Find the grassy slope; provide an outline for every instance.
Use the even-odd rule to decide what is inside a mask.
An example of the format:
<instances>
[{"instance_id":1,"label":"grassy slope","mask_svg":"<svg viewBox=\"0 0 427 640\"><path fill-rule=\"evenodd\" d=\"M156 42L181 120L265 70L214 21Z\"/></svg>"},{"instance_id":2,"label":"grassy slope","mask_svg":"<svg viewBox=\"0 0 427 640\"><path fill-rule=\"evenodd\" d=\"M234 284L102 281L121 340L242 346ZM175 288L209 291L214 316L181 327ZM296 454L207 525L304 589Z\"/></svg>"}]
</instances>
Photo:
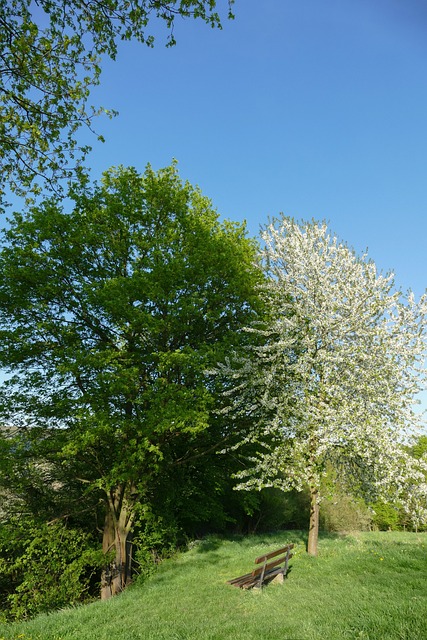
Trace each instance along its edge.
<instances>
[{"instance_id":1,"label":"grassy slope","mask_svg":"<svg viewBox=\"0 0 427 640\"><path fill-rule=\"evenodd\" d=\"M156 574L143 585L136 585L116 599L40 617L26 624L0 627L0 639L45 640L215 640L337 640L362 638L372 640L427 640L427 534L394 533L358 534L344 537L322 536L319 557L315 559L305 555L303 537L297 531L225 541L211 538L194 546L192 550L164 563ZM272 550L288 542L297 542L297 548L288 578L283 585L271 585L263 590L243 591L226 584L226 580L246 572L251 568L254 558L267 550Z\"/></svg>"}]
</instances>

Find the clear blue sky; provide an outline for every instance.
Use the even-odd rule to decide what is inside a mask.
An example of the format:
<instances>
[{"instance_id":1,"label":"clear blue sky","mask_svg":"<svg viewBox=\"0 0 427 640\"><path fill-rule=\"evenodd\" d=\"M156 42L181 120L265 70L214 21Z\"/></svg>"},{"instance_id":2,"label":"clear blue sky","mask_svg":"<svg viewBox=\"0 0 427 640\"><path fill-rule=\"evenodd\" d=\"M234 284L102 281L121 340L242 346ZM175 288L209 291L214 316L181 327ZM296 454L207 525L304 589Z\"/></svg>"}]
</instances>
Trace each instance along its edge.
<instances>
[{"instance_id":1,"label":"clear blue sky","mask_svg":"<svg viewBox=\"0 0 427 640\"><path fill-rule=\"evenodd\" d=\"M247 221L250 234L258 234L259 226L281 211L298 218L328 220L332 229L359 252L366 248L381 270L395 270L398 285L421 294L427 286L427 46L427 4L422 0L235 0L235 21L225 22L223 31L213 30L199 22L178 19L175 30L178 45L165 49L166 32L156 24L157 44L153 51L135 43L121 45L117 61L104 63L101 87L93 93L93 101L121 112L114 121L98 121L98 129L107 139L105 144L95 143L89 161L94 179L111 165L133 165L142 171L148 161L157 169L177 158L181 176L202 188L223 217Z\"/></svg>"}]
</instances>

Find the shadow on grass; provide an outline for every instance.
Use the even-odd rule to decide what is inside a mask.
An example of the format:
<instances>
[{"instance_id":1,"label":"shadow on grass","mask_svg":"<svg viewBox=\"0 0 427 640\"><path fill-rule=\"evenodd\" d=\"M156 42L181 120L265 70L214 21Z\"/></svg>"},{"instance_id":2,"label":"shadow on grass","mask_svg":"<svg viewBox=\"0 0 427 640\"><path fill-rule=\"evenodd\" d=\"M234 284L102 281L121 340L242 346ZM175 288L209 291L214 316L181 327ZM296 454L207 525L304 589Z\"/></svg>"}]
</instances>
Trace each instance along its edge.
<instances>
[{"instance_id":1,"label":"shadow on grass","mask_svg":"<svg viewBox=\"0 0 427 640\"><path fill-rule=\"evenodd\" d=\"M224 536L214 535L210 535L203 539L197 540L190 544L190 549L196 548L197 553L209 553L213 551L217 551L220 547L228 542L237 542L243 547L264 546L268 547L274 544L278 547L293 543L298 546L301 545L307 546L308 538L308 532L300 530L286 530L280 531L250 534L245 535L241 534L235 534ZM322 534L319 535L319 539L328 538L332 540L340 536L337 534Z\"/></svg>"},{"instance_id":2,"label":"shadow on grass","mask_svg":"<svg viewBox=\"0 0 427 640\"><path fill-rule=\"evenodd\" d=\"M197 540L190 544L190 548L196 547L197 553L206 553L218 550L222 545L226 542L227 538L223 538L219 536L214 535L210 535L200 540Z\"/></svg>"}]
</instances>

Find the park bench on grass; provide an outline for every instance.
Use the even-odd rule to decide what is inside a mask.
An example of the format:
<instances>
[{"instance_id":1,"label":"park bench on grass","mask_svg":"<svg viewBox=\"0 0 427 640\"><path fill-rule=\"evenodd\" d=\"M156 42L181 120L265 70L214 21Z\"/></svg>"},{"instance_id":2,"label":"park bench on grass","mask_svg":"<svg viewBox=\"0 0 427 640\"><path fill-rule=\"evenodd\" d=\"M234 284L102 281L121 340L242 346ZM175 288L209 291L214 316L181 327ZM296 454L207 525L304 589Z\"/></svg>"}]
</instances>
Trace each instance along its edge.
<instances>
[{"instance_id":1,"label":"park bench on grass","mask_svg":"<svg viewBox=\"0 0 427 640\"><path fill-rule=\"evenodd\" d=\"M256 567L252 572L228 581L227 583L241 588L248 589L254 587L261 588L266 583L279 576L279 578L282 582L288 570L288 563L292 555L290 551L294 548L294 544L290 544L275 551L262 555L255 559L255 564L260 566ZM277 559L270 561L273 558Z\"/></svg>"}]
</instances>

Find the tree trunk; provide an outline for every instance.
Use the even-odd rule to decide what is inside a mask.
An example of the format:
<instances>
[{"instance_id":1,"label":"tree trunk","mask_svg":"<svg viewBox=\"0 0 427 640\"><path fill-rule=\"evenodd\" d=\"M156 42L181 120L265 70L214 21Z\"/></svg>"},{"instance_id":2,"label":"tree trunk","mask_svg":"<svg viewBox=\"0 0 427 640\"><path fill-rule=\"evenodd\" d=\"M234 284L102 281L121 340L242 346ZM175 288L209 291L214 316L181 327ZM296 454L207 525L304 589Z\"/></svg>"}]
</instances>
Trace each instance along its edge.
<instances>
[{"instance_id":1,"label":"tree trunk","mask_svg":"<svg viewBox=\"0 0 427 640\"><path fill-rule=\"evenodd\" d=\"M105 517L103 536L102 547L103 552L105 555L111 551L114 547L115 536L114 523L109 507L107 506ZM101 591L100 595L102 600L109 599L112 595L112 572L113 568L111 566L112 563L107 563L102 571L101 580Z\"/></svg>"},{"instance_id":2,"label":"tree trunk","mask_svg":"<svg viewBox=\"0 0 427 640\"><path fill-rule=\"evenodd\" d=\"M114 553L114 559L106 564L101 577L101 599L105 600L121 592L129 583L131 579L132 564L132 545L130 540L133 521L133 506L128 497L129 490L126 486L120 486L113 489L107 494L105 519L102 545L104 554Z\"/></svg>"},{"instance_id":3,"label":"tree trunk","mask_svg":"<svg viewBox=\"0 0 427 640\"><path fill-rule=\"evenodd\" d=\"M319 490L315 487L310 487L310 517L309 532L307 550L308 553L313 556L317 556L318 550L318 543L319 521L319 504L318 500L319 496Z\"/></svg>"}]
</instances>

